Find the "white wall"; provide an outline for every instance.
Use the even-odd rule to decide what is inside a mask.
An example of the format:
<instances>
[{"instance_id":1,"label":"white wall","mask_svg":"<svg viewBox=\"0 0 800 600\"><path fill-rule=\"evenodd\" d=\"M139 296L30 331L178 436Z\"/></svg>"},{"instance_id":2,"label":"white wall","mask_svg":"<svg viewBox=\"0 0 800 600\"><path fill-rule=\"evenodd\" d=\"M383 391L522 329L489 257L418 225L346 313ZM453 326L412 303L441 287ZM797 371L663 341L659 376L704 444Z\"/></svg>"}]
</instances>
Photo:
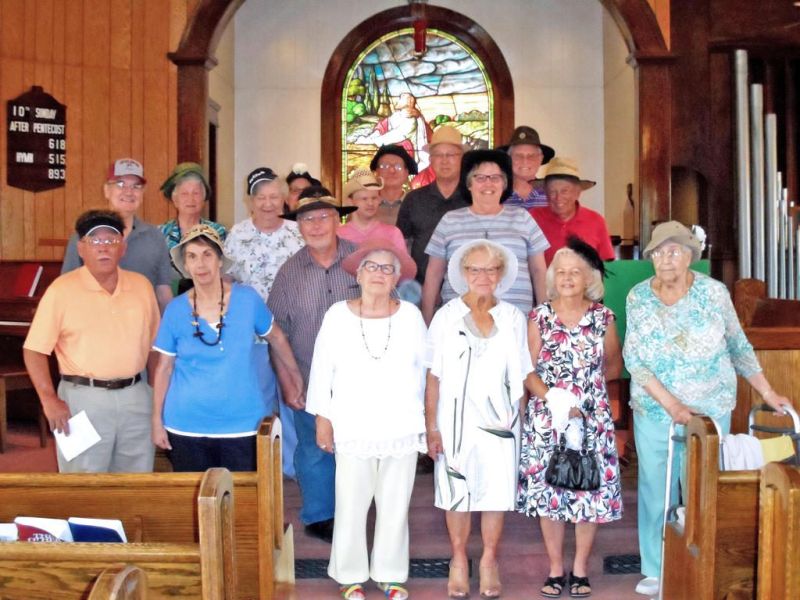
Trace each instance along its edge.
<instances>
[{"instance_id":1,"label":"white wall","mask_svg":"<svg viewBox=\"0 0 800 600\"><path fill-rule=\"evenodd\" d=\"M235 59L235 181L240 183L255 166L267 165L285 174L295 160L306 162L315 176L320 174L320 103L321 81L330 56L345 35L368 16L398 5L398 0L292 0L247 0L236 13ZM538 130L543 142L556 148L558 153L576 158L585 177L599 181L598 186L584 193L583 204L603 212L605 187L603 9L600 3L584 0L437 0L436 4L462 13L479 23L500 47L511 71L515 92L516 124L529 124ZM241 186L236 186L235 221L246 217L241 198Z\"/></svg>"},{"instance_id":2,"label":"white wall","mask_svg":"<svg viewBox=\"0 0 800 600\"><path fill-rule=\"evenodd\" d=\"M220 106L218 117L217 140L217 221L229 227L238 220L234 212L243 187L242 181L235 169L235 153L236 127L235 114L236 92L234 83L235 77L235 26L233 22L228 25L221 38L215 53L218 64L209 74L209 98Z\"/></svg>"}]
</instances>

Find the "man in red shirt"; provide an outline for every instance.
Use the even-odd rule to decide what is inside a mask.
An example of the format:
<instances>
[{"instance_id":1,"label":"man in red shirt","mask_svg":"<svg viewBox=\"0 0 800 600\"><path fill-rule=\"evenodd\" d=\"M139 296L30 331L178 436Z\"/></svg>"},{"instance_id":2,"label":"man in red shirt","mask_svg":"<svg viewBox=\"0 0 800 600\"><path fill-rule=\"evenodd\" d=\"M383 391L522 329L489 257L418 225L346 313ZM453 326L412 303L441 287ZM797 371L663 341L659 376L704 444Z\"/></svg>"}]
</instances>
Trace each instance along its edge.
<instances>
[{"instance_id":1,"label":"man in red shirt","mask_svg":"<svg viewBox=\"0 0 800 600\"><path fill-rule=\"evenodd\" d=\"M577 164L573 159L556 156L547 164L544 177L545 190L549 206L530 209L530 213L544 233L550 245L545 252L546 264L550 264L556 251L565 246L568 238L573 235L578 237L594 248L603 260L614 260L614 253L604 217L598 213L580 205L579 200L581 192L594 186L596 182L582 179L579 174Z\"/></svg>"}]
</instances>

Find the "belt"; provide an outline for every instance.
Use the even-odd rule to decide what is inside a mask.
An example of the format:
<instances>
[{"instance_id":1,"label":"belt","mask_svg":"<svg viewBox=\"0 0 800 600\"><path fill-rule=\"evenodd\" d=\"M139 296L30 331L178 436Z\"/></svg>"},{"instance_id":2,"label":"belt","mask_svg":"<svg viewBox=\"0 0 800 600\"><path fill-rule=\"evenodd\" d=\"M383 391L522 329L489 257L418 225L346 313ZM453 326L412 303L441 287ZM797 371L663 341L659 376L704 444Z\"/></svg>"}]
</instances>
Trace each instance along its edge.
<instances>
[{"instance_id":1,"label":"belt","mask_svg":"<svg viewBox=\"0 0 800 600\"><path fill-rule=\"evenodd\" d=\"M116 390L126 388L135 384L141 380L141 374L138 374L133 377L128 378L107 380L89 378L75 375L61 375L61 379L68 382L84 386L95 387L111 390Z\"/></svg>"}]
</instances>

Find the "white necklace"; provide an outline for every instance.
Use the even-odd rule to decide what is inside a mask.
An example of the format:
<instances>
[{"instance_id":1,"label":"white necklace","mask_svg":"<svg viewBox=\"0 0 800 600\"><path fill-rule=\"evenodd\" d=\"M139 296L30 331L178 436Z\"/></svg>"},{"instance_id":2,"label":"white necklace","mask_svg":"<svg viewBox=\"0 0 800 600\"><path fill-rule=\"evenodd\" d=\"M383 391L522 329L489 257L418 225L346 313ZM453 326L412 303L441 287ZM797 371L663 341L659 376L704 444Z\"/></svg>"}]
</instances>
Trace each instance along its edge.
<instances>
[{"instance_id":1,"label":"white necklace","mask_svg":"<svg viewBox=\"0 0 800 600\"><path fill-rule=\"evenodd\" d=\"M392 322L391 319L391 315L389 315L389 319L386 343L381 354L378 356L374 355L370 349L367 341L363 324L362 311L362 302L359 300L359 322L362 339L366 350L369 356L374 360L380 360L385 356L390 342Z\"/></svg>"}]
</instances>

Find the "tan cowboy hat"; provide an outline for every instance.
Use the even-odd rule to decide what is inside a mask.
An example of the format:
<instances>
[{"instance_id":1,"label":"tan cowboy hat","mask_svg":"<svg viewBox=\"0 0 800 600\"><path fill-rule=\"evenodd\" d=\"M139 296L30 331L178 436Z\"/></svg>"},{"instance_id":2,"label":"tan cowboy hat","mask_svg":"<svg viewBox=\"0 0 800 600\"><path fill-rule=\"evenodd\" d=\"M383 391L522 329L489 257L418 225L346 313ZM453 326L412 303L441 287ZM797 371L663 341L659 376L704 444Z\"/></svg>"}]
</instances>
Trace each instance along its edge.
<instances>
[{"instance_id":1,"label":"tan cowboy hat","mask_svg":"<svg viewBox=\"0 0 800 600\"><path fill-rule=\"evenodd\" d=\"M430 152L437 144L449 144L460 147L465 152L469 150L470 146L467 144L462 143L462 135L454 126L444 125L435 130L428 144L423 147L423 151Z\"/></svg>"},{"instance_id":2,"label":"tan cowboy hat","mask_svg":"<svg viewBox=\"0 0 800 600\"><path fill-rule=\"evenodd\" d=\"M384 186L382 178L376 176L371 172L365 169L357 169L351 176L343 190L343 195L346 199L350 197L355 193L364 190L382 190Z\"/></svg>"},{"instance_id":3,"label":"tan cowboy hat","mask_svg":"<svg viewBox=\"0 0 800 600\"><path fill-rule=\"evenodd\" d=\"M351 206L346 207L342 205L340 201L332 195L328 189L321 186L310 186L302 190L295 210L284 213L278 216L284 219L296 221L298 216L304 212L325 208L331 208L337 211L340 217L348 214L357 210L357 207Z\"/></svg>"},{"instance_id":4,"label":"tan cowboy hat","mask_svg":"<svg viewBox=\"0 0 800 600\"><path fill-rule=\"evenodd\" d=\"M577 161L571 158L566 157L556 156L546 165L544 172L543 177L536 181L546 181L550 178L562 178L572 180L579 184L582 189L586 190L596 185L595 181L583 179L580 176Z\"/></svg>"}]
</instances>

